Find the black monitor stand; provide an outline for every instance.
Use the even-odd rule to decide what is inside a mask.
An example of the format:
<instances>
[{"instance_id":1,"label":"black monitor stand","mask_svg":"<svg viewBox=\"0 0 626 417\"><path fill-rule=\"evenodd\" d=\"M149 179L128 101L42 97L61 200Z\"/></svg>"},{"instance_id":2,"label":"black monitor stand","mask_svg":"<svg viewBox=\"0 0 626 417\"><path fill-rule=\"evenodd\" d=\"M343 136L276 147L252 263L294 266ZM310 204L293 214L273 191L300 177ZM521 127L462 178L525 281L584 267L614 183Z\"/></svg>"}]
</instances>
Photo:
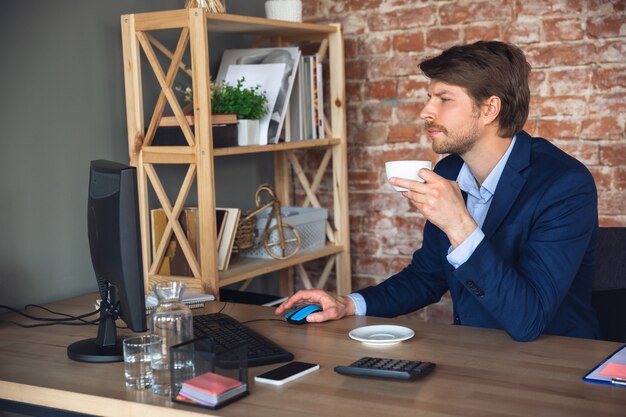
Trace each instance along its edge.
<instances>
[{"instance_id":1,"label":"black monitor stand","mask_svg":"<svg viewBox=\"0 0 626 417\"><path fill-rule=\"evenodd\" d=\"M113 307L108 301L102 300L101 305L100 318L97 337L78 341L68 346L67 353L69 358L77 361L86 362L99 363L118 362L123 361L123 357L122 338L118 338L117 335L115 322L118 317L118 311L117 307Z\"/></svg>"}]
</instances>

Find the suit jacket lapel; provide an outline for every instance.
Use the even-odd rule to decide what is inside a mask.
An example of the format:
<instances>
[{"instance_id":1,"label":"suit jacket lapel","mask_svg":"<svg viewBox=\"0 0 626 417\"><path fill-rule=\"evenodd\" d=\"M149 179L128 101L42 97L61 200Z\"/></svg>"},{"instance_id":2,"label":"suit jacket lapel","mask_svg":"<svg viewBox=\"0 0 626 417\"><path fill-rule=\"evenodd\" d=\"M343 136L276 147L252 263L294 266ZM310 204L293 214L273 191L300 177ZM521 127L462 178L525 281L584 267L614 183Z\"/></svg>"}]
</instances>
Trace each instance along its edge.
<instances>
[{"instance_id":1,"label":"suit jacket lapel","mask_svg":"<svg viewBox=\"0 0 626 417\"><path fill-rule=\"evenodd\" d=\"M526 178L520 173L530 164L531 145L531 138L527 133L523 131L517 134L516 142L500 178L485 220L482 230L486 238L491 237L495 232L514 204L521 190L526 182Z\"/></svg>"}]
</instances>

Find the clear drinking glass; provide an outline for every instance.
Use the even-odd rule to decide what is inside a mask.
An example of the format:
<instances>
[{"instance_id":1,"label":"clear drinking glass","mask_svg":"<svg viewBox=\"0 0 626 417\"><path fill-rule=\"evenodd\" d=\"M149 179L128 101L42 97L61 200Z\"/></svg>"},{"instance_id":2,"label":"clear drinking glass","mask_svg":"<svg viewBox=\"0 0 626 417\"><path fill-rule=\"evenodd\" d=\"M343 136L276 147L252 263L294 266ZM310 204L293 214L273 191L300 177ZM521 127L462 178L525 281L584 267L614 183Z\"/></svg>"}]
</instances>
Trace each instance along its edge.
<instances>
[{"instance_id":1,"label":"clear drinking glass","mask_svg":"<svg viewBox=\"0 0 626 417\"><path fill-rule=\"evenodd\" d=\"M154 284L153 289L159 301L159 304L152 315L151 322L151 334L160 336L163 340L160 355L152 355L152 370L153 378L152 391L157 394L170 395L170 350L171 346L193 339L193 322L191 310L180 301L186 285L181 282L163 282ZM193 366L193 362L187 361L182 361L173 364L175 370Z\"/></svg>"},{"instance_id":2,"label":"clear drinking glass","mask_svg":"<svg viewBox=\"0 0 626 417\"><path fill-rule=\"evenodd\" d=\"M150 388L153 382L153 376L151 368L152 355L160 349L162 341L160 337L155 335L146 335L127 338L123 340L123 348L125 375L125 382L127 387L132 388L143 389Z\"/></svg>"}]
</instances>

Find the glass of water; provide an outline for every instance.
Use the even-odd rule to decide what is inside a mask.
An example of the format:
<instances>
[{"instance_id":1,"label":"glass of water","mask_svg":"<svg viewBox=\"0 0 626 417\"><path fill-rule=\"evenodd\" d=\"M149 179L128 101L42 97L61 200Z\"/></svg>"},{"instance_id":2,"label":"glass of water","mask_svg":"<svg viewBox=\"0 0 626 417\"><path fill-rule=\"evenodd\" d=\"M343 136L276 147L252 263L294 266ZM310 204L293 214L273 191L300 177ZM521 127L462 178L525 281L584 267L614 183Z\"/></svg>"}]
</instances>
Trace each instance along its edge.
<instances>
[{"instance_id":1,"label":"glass of water","mask_svg":"<svg viewBox=\"0 0 626 417\"><path fill-rule=\"evenodd\" d=\"M146 335L127 338L123 340L123 348L125 372L125 382L127 387L139 389L146 389L151 387L153 382L153 375L151 367L152 358L155 353L161 351L162 340L160 336L156 335Z\"/></svg>"}]
</instances>

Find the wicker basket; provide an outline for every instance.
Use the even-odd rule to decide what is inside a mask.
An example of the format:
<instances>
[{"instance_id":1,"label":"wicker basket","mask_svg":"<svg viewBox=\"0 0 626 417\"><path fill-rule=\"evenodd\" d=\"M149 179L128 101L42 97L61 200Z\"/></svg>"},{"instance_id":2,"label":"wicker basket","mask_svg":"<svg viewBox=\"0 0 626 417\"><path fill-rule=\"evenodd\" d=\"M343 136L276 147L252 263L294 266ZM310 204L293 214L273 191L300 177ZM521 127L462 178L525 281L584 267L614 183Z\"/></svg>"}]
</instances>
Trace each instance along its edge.
<instances>
[{"instance_id":1,"label":"wicker basket","mask_svg":"<svg viewBox=\"0 0 626 417\"><path fill-rule=\"evenodd\" d=\"M256 216L250 216L246 214L240 220L238 225L236 234L235 239L235 244L238 250L248 249L254 246L254 235L256 223L257 221Z\"/></svg>"}]
</instances>

